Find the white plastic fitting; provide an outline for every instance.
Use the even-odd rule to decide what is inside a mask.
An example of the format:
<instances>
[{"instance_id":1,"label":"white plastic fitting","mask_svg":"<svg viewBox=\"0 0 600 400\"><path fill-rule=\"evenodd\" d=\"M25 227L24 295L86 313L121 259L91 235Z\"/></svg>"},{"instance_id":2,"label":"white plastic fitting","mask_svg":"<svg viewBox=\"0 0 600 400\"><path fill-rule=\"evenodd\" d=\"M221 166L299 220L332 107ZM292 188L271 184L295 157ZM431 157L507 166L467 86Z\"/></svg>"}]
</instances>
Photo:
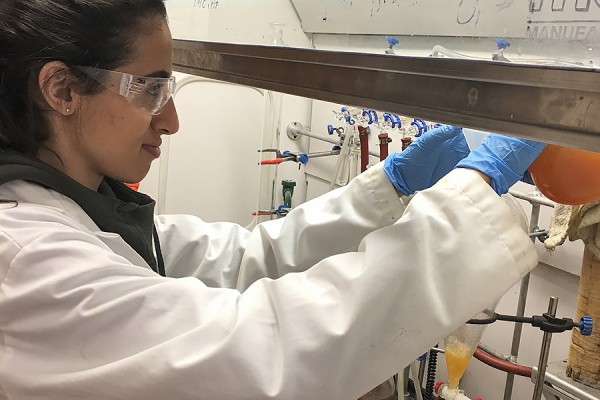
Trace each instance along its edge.
<instances>
[{"instance_id":1,"label":"white plastic fitting","mask_svg":"<svg viewBox=\"0 0 600 400\"><path fill-rule=\"evenodd\" d=\"M463 391L459 390L453 390L449 388L447 383L442 382L438 382L436 385L434 390L435 394L445 400L483 400L480 398L472 399L466 396Z\"/></svg>"}]
</instances>

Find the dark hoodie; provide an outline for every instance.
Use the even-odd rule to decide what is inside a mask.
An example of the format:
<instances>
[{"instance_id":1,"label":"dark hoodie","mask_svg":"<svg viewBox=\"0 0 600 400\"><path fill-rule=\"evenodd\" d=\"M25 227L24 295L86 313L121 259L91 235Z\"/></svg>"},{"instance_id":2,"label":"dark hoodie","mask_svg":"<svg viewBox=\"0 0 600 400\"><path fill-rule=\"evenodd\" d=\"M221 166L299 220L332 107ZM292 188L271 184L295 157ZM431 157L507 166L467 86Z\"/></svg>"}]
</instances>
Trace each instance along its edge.
<instances>
[{"instance_id":1,"label":"dark hoodie","mask_svg":"<svg viewBox=\"0 0 600 400\"><path fill-rule=\"evenodd\" d=\"M154 200L146 195L135 191L118 181L108 178L104 178L96 192L80 184L63 173L40 161L36 160L16 151L0 150L0 185L15 180L23 180L35 183L65 195L77 203L90 217L102 231L119 234L151 267L155 271L164 276L164 267L157 234L153 220ZM153 251L152 241L154 235L156 250L156 258Z\"/></svg>"}]
</instances>

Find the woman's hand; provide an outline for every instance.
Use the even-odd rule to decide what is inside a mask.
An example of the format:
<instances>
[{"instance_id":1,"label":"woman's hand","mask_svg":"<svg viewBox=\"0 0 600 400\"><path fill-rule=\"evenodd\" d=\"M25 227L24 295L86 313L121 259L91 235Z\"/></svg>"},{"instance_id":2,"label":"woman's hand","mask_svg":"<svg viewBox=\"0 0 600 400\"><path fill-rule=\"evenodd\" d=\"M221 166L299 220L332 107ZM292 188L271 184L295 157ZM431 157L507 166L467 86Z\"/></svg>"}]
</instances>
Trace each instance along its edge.
<instances>
[{"instance_id":1,"label":"woman's hand","mask_svg":"<svg viewBox=\"0 0 600 400\"><path fill-rule=\"evenodd\" d=\"M481 145L474 150L464 159L458 163L457 167L473 169L482 173L490 178L492 188L500 195L507 193L510 187L523 178L524 175L529 167L545 147L545 143L493 134L490 134Z\"/></svg>"},{"instance_id":2,"label":"woman's hand","mask_svg":"<svg viewBox=\"0 0 600 400\"><path fill-rule=\"evenodd\" d=\"M443 125L425 133L411 144L407 149L400 153L391 153L384 162L384 171L394 186L401 194L410 195L417 191L429 188L454 168L458 162L469 154L469 149L461 128L448 125Z\"/></svg>"}]
</instances>

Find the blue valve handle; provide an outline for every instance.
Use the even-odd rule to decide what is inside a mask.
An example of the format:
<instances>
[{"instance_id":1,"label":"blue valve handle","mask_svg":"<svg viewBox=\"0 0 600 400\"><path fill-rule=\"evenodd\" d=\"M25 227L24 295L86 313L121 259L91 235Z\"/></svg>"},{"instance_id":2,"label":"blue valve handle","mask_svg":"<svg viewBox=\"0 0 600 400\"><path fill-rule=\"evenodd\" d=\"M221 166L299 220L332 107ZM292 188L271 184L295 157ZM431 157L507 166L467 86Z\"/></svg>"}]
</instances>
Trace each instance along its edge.
<instances>
[{"instance_id":1,"label":"blue valve handle","mask_svg":"<svg viewBox=\"0 0 600 400\"><path fill-rule=\"evenodd\" d=\"M498 38L497 37L496 42L498 49L502 50L507 48L511 46L511 42L503 38Z\"/></svg>"},{"instance_id":2,"label":"blue valve handle","mask_svg":"<svg viewBox=\"0 0 600 400\"><path fill-rule=\"evenodd\" d=\"M293 153L288 150L284 150L281 154L283 158L287 157L296 162L298 162L305 165L307 164L309 159L308 155L304 153L298 154Z\"/></svg>"},{"instance_id":3,"label":"blue valve handle","mask_svg":"<svg viewBox=\"0 0 600 400\"><path fill-rule=\"evenodd\" d=\"M352 118L347 108L348 107L343 106L342 108L341 106L341 111L344 116L346 122L350 125L354 125L355 123L354 119L352 119Z\"/></svg>"},{"instance_id":4,"label":"blue valve handle","mask_svg":"<svg viewBox=\"0 0 600 400\"><path fill-rule=\"evenodd\" d=\"M425 121L424 121L420 119L414 119L412 123L411 122L411 126L415 126L418 128L418 132L415 136L415 137L419 137L426 132L427 132L428 129L426 124Z\"/></svg>"},{"instance_id":5,"label":"blue valve handle","mask_svg":"<svg viewBox=\"0 0 600 400\"><path fill-rule=\"evenodd\" d=\"M579 322L578 327L582 336L589 336L592 334L593 328L593 321L591 316L585 315L586 316L582 316Z\"/></svg>"},{"instance_id":6,"label":"blue valve handle","mask_svg":"<svg viewBox=\"0 0 600 400\"><path fill-rule=\"evenodd\" d=\"M362 115L363 116L368 116L369 119L368 124L370 125L379 121L378 116L376 111L368 109L364 109Z\"/></svg>"},{"instance_id":7,"label":"blue valve handle","mask_svg":"<svg viewBox=\"0 0 600 400\"><path fill-rule=\"evenodd\" d=\"M384 122L388 122L388 120L391 124L392 129L393 128L395 127L395 123L393 118L391 114L389 113L385 113L383 114L384 120Z\"/></svg>"},{"instance_id":8,"label":"blue valve handle","mask_svg":"<svg viewBox=\"0 0 600 400\"><path fill-rule=\"evenodd\" d=\"M390 46L394 46L398 44L399 42L399 40L395 38L390 36L386 36L386 39L390 45Z\"/></svg>"},{"instance_id":9,"label":"blue valve handle","mask_svg":"<svg viewBox=\"0 0 600 400\"><path fill-rule=\"evenodd\" d=\"M334 129L333 125L329 124L327 127L327 130L329 135L333 135L334 131Z\"/></svg>"},{"instance_id":10,"label":"blue valve handle","mask_svg":"<svg viewBox=\"0 0 600 400\"><path fill-rule=\"evenodd\" d=\"M393 115L389 113L384 113L383 115L384 119L384 123L389 121L391 123L391 127L394 128L397 126L401 129L401 119L399 115L395 114Z\"/></svg>"},{"instance_id":11,"label":"blue valve handle","mask_svg":"<svg viewBox=\"0 0 600 400\"><path fill-rule=\"evenodd\" d=\"M307 164L309 160L309 156L307 154L303 153L298 156L298 162L305 165Z\"/></svg>"},{"instance_id":12,"label":"blue valve handle","mask_svg":"<svg viewBox=\"0 0 600 400\"><path fill-rule=\"evenodd\" d=\"M285 217L289 212L289 208L285 207L285 204L282 204L278 206L277 209L272 211L271 213L276 215L280 218Z\"/></svg>"}]
</instances>

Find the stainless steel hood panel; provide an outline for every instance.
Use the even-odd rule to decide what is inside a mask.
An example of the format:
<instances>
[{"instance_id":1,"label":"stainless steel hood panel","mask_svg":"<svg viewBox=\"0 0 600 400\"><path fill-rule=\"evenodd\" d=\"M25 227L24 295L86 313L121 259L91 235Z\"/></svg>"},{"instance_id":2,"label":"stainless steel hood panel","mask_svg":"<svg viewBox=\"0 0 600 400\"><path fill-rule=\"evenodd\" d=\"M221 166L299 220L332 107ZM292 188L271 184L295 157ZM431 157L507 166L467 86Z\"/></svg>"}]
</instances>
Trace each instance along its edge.
<instances>
[{"instance_id":1,"label":"stainless steel hood panel","mask_svg":"<svg viewBox=\"0 0 600 400\"><path fill-rule=\"evenodd\" d=\"M576 69L442 58L423 58L245 45L192 41L174 40L175 70L183 72L305 97L374 109L485 130L531 138L564 145L600 151L600 75L593 69Z\"/></svg>"}]
</instances>

